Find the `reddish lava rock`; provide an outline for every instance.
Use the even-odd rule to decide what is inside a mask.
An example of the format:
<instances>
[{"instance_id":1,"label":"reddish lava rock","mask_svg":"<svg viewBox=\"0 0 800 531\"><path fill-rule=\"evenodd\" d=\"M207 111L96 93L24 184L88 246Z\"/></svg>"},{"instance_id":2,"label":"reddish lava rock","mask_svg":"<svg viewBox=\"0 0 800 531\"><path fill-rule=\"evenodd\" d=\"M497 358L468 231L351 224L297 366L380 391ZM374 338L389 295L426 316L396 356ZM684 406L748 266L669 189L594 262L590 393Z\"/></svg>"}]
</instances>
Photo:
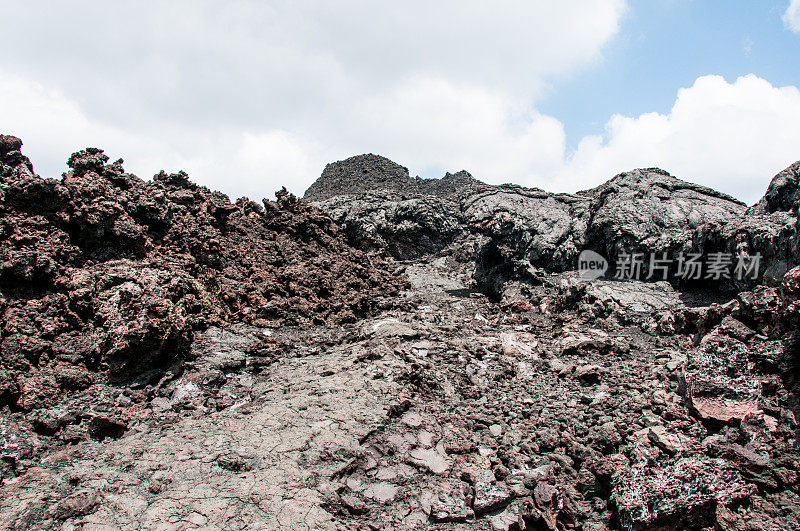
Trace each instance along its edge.
<instances>
[{"instance_id":1,"label":"reddish lava rock","mask_svg":"<svg viewBox=\"0 0 800 531\"><path fill-rule=\"evenodd\" d=\"M36 176L18 138L0 135L0 399L0 403L27 410L51 406L66 394L103 381L123 382L155 368L165 367L187 354L194 334L210 326L244 322L258 326L340 324L371 314L406 285L404 279L392 273L381 257L350 248L328 216L282 189L276 201L254 202L244 197L232 204L227 196L192 183L184 173L156 175L149 183L123 171L122 160L111 163L101 149L89 148L69 157L69 170L59 181Z\"/></svg>"}]
</instances>

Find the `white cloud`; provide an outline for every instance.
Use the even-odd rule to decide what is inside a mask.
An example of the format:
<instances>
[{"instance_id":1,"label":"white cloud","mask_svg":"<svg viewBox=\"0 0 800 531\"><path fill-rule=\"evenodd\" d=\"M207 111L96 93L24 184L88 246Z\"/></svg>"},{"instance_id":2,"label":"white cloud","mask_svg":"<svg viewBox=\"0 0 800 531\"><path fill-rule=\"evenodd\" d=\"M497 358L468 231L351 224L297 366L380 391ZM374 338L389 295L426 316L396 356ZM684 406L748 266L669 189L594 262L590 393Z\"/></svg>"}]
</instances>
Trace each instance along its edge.
<instances>
[{"instance_id":1,"label":"white cloud","mask_svg":"<svg viewBox=\"0 0 800 531\"><path fill-rule=\"evenodd\" d=\"M241 191L240 195L247 195L254 199L264 194L264 184L258 176L269 176L276 182L275 189L278 184L290 187L298 194L312 183L320 172L324 164L331 161L331 155L325 156L326 150L310 139L303 138L286 131L277 130L267 133L255 134L245 133L241 144L233 159L234 170L238 171L242 177L237 185ZM219 174L227 173L224 168L220 168ZM202 167L198 167L196 171L202 171Z\"/></svg>"},{"instance_id":2,"label":"white cloud","mask_svg":"<svg viewBox=\"0 0 800 531\"><path fill-rule=\"evenodd\" d=\"M784 23L788 29L795 33L800 33L800 0L790 0L790 3L783 15L783 19Z\"/></svg>"},{"instance_id":3,"label":"white cloud","mask_svg":"<svg viewBox=\"0 0 800 531\"><path fill-rule=\"evenodd\" d=\"M171 171L186 170L199 182L230 193L235 197L247 195L254 199L270 195L283 184L299 193L310 185L326 160L333 155L320 148L313 142L280 129L256 134L228 128L200 130L172 125L150 134L136 134L105 124L91 116L78 104L56 91L46 89L41 84L0 72L0 121L7 132L22 137L24 144L23 151L33 162L38 174L55 178L68 169L66 163L69 154L89 146L102 147L111 159L125 158L125 169L147 180L161 168Z\"/></svg>"},{"instance_id":4,"label":"white cloud","mask_svg":"<svg viewBox=\"0 0 800 531\"><path fill-rule=\"evenodd\" d=\"M618 31L620 18L627 9L625 0L498 0L490 4L479 0L455 3L441 0L413 0L377 3L369 0L283 2L255 0L223 3L207 0L178 0L155 8L135 2L109 7L106 2L86 1L64 4L31 0L3 7L5 41L14 44L14 53L3 54L2 63L30 74L35 70L62 85L77 99L121 116L154 110L185 119L237 120L285 118L279 103L294 115L298 101L321 106L330 98L379 91L412 76L440 76L455 82L475 82L512 91L521 89L526 97L548 76L568 73L598 57L601 47ZM120 109L120 98L134 108Z\"/></svg>"},{"instance_id":5,"label":"white cloud","mask_svg":"<svg viewBox=\"0 0 800 531\"><path fill-rule=\"evenodd\" d=\"M491 3L410 0L402 3L378 3L362 0L292 2L184 0L157 6L136 2L113 5L87 0L66 4L32 0L3 7L5 53L0 56L0 83L48 87L39 91L26 91L0 103L2 129L22 136L27 150L44 175L61 168L70 151L88 141L126 158L128 168L146 177L160 169L188 168L195 180L233 194L268 195L283 183L300 194L327 161L370 150L397 153L413 164L464 167L473 164L476 172L513 177L545 155L527 150L528 139L561 145L561 125L526 109L525 104L556 77L568 75L600 59L602 47L616 34L627 7L625 0L501 0ZM511 147L490 158L490 151L506 140ZM298 172L315 168L305 179Z\"/></svg>"},{"instance_id":6,"label":"white cloud","mask_svg":"<svg viewBox=\"0 0 800 531\"><path fill-rule=\"evenodd\" d=\"M503 0L487 11L482 2L460 3L458 10L443 2L392 4L376 8L364 1L290 3L238 2L224 6L211 0L169 4L156 10L140 8L91 9L96 3L48 4L52 16L42 17L18 3L5 8L7 38L15 50L0 57L0 127L23 138L25 149L42 175L59 176L69 153L89 145L102 146L112 158L125 157L127 169L147 179L159 170L186 169L194 180L235 196L267 197L283 185L300 195L328 162L365 152L381 153L419 173L425 168L466 169L487 182L514 182L555 190L573 191L594 186L622 171L641 166L660 166L683 178L718 188L751 202L760 197L772 175L800 156L800 94L795 87L778 88L752 74L730 83L717 76L699 77L692 87L681 89L670 113L610 117L604 135L583 138L574 153L567 153L563 124L555 117L543 115L530 102L546 82L597 61L604 44L615 34L626 6L621 0L565 2Z\"/></svg>"},{"instance_id":7,"label":"white cloud","mask_svg":"<svg viewBox=\"0 0 800 531\"><path fill-rule=\"evenodd\" d=\"M721 76L706 76L698 78L692 87L681 89L669 114L648 113L637 117L613 116L606 125L606 137L592 136L583 139L560 173L560 184L566 189L597 185L616 173L636 167L657 165L686 180L700 183L731 194L750 203L756 201L763 193L773 175L800 157L800 130L796 125L800 119L800 91L795 87L774 87L768 82L752 74L728 84Z\"/></svg>"}]
</instances>

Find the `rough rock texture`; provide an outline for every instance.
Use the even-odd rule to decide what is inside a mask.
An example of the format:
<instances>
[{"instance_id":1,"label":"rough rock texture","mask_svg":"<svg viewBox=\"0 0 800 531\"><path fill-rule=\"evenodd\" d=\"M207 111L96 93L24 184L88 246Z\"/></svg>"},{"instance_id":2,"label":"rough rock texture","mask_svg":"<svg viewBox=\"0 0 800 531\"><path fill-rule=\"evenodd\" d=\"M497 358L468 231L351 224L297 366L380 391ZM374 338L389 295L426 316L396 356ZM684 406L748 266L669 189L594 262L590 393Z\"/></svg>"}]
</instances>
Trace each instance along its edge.
<instances>
[{"instance_id":1,"label":"rough rock texture","mask_svg":"<svg viewBox=\"0 0 800 531\"><path fill-rule=\"evenodd\" d=\"M304 199L314 202L322 201L343 195L352 194L357 195L365 192L389 190L403 196L418 194L445 196L458 195L470 190L484 189L488 186L478 181L465 171L447 175L442 179L432 179L410 178L408 169L384 157L372 154L365 154L328 164L317 181L311 185L304 195Z\"/></svg>"},{"instance_id":2,"label":"rough rock texture","mask_svg":"<svg viewBox=\"0 0 800 531\"><path fill-rule=\"evenodd\" d=\"M52 454L0 488L0 529L60 529L74 525L85 528L146 529L336 529L333 516L323 508L328 498L336 496L334 476L358 450L358 440L384 417L399 384L368 377L369 366L357 361L357 353L347 347L324 347L324 341L336 341L336 336L322 329L292 330L289 336L268 336L270 330L240 325L228 331L213 328L200 335L195 347L198 363L189 362L184 375L159 391L157 397L145 406L124 437L100 442L88 438ZM282 341L290 340L291 344L263 373L230 371L236 359L244 366L249 349L257 348L267 336Z\"/></svg>"},{"instance_id":3,"label":"rough rock texture","mask_svg":"<svg viewBox=\"0 0 800 531\"><path fill-rule=\"evenodd\" d=\"M591 217L587 231L586 242L589 247L603 252L608 259L616 260L620 251L635 252L666 252L673 254L682 249L693 231L710 222L734 219L745 213L746 205L712 189L683 181L658 168L636 170L618 175L599 187L583 193L592 197L592 203L589 209Z\"/></svg>"},{"instance_id":4,"label":"rough rock texture","mask_svg":"<svg viewBox=\"0 0 800 531\"><path fill-rule=\"evenodd\" d=\"M718 215L734 224L793 212L756 213L725 197L652 169L619 175L598 190L568 196L481 183L462 172L437 182L412 178L386 160L367 157L335 164L314 193L340 223L349 240L368 249L385 249L407 261L395 270L376 257L351 251L318 211L281 194L274 210L249 210L244 200L229 210L224 226L242 227L235 240L216 224L193 225L206 206L177 219L197 232L153 228L125 209L94 238L76 238L60 221L5 201L25 195L4 183L3 215L38 238L2 240L12 274L31 279L1 285L10 333L3 332L2 362L27 363L0 373L5 403L0 412L0 527L14 529L139 528L282 529L627 529L800 529L800 266L771 281L731 293L662 281L584 280L572 270L574 255L594 240L605 253L675 244L690 249ZM285 237L282 255L310 279L284 277L269 288L262 277L236 276L238 242L270 233ZM113 190L113 198L164 192L156 204L177 210L186 187L168 185L177 175ZM287 289L298 281L296 313L270 314L247 302L265 289ZM302 298L319 282L317 257L329 258L343 283L336 300ZM108 195L82 202L82 188L95 182L83 176L82 187L70 190L67 212L116 208ZM369 191L334 192L352 165L368 172ZM40 180L15 154L12 172L31 180L30 191L68 183ZM198 257L209 233L227 247L222 264ZM351 279L339 260L356 269L358 261L373 261L363 285ZM778 182L765 204L783 205L787 186ZM354 301L394 294L389 302L353 309ZM116 373L139 375L120 387L105 379ZM247 256L253 267L291 267ZM261 231L271 216L292 220ZM75 158L72 175L80 175L85 153ZM191 189L193 197L214 197L204 189ZM103 162L97 180L103 184L109 166ZM321 221L298 231L308 217ZM32 381L20 390L19 373ZM38 351L37 366L27 359Z\"/></svg>"},{"instance_id":5,"label":"rough rock texture","mask_svg":"<svg viewBox=\"0 0 800 531\"><path fill-rule=\"evenodd\" d=\"M67 432L77 426L98 439L124 430L124 418L114 418L113 400L102 414L86 406L92 399L115 391L106 384L117 382L143 387L158 380L167 368L189 355L193 336L212 325L244 322L262 326L282 324L332 324L350 322L373 313L404 285L405 280L391 272L381 257L349 248L335 225L321 212L281 190L276 200L257 204L244 198L232 204L226 196L191 183L185 174L159 174L149 183L123 171L121 160L110 164L101 149L88 148L69 157L69 170L59 181L35 176L31 162L21 154L21 140L0 135L0 395L0 405L32 413L34 431L70 441L76 434ZM37 417L36 412L62 403L65 409ZM122 417L136 416L135 409L118 408Z\"/></svg>"},{"instance_id":6,"label":"rough rock texture","mask_svg":"<svg viewBox=\"0 0 800 531\"><path fill-rule=\"evenodd\" d=\"M384 157L368 153L354 160L350 159L328 164L320 177L306 192L305 199L312 201L318 201L346 193L358 193L366 191L390 189L401 193L414 184L409 175L408 169Z\"/></svg>"},{"instance_id":7,"label":"rough rock texture","mask_svg":"<svg viewBox=\"0 0 800 531\"><path fill-rule=\"evenodd\" d=\"M442 179L409 178L408 170L382 157L370 154L355 157L327 165L321 176L306 192L304 198L319 205L340 225L352 244L365 249L384 249L397 258L414 258L440 252L458 240L463 240L466 222L461 207L461 201L468 193L488 188L465 172L447 175Z\"/></svg>"},{"instance_id":8,"label":"rough rock texture","mask_svg":"<svg viewBox=\"0 0 800 531\"><path fill-rule=\"evenodd\" d=\"M743 215L731 220L720 220L701 227L694 236L692 247L700 252L759 253L762 257L763 281L774 286L779 285L784 274L794 265L800 263L800 225L798 176L800 176L800 160L775 176L771 182L764 197Z\"/></svg>"},{"instance_id":9,"label":"rough rock texture","mask_svg":"<svg viewBox=\"0 0 800 531\"><path fill-rule=\"evenodd\" d=\"M123 436L102 442L88 438L36 462L0 488L0 526L50 528L66 526L255 528L342 529L791 529L799 526L797 393L788 392L780 375L781 333L775 323L784 321L800 270L787 280L786 297L773 313L768 303L747 307L748 294L723 305L687 306L669 285L625 282L627 293L617 293L613 282L596 291L569 273L550 276L539 286L511 283L499 304L467 291L471 271L449 257L407 266L413 288L402 296L408 306L344 327L212 328L199 336L183 375L160 387ZM697 400L756 399L754 409L707 415ZM648 307L686 318L703 336L681 329L666 332ZM723 346L740 348L732 360L725 360ZM20 453L22 437L8 438ZM766 336L768 314L775 333Z\"/></svg>"},{"instance_id":10,"label":"rough rock texture","mask_svg":"<svg viewBox=\"0 0 800 531\"><path fill-rule=\"evenodd\" d=\"M800 161L798 161L776 175L771 182L763 198L749 210L751 214L768 214L781 211L797 213L800 205Z\"/></svg>"},{"instance_id":11,"label":"rough rock texture","mask_svg":"<svg viewBox=\"0 0 800 531\"><path fill-rule=\"evenodd\" d=\"M602 253L614 264L620 253L676 253L689 250L693 232L708 223L738 219L747 210L744 204L714 190L682 181L657 168L636 170L618 175L600 187L575 194L557 194L511 185L492 186L481 183L465 172L447 175L442 179L410 179L406 169L374 155L363 155L330 164L317 182L309 188L305 197L330 214L343 228L351 243L361 248L382 248L401 260L445 252L478 262L474 280L484 291L496 297L506 279L536 277L536 270L555 272L575 269L579 252L588 248ZM364 186L357 185L363 175L367 175Z\"/></svg>"}]
</instances>

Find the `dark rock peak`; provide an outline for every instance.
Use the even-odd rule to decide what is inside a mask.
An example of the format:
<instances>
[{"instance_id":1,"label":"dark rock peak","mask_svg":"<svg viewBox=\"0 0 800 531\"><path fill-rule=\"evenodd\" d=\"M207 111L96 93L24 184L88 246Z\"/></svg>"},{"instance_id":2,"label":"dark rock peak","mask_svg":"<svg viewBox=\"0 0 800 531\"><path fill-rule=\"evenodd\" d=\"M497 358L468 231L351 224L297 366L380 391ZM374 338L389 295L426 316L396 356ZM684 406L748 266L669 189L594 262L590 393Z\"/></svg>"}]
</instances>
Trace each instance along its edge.
<instances>
[{"instance_id":1,"label":"dark rock peak","mask_svg":"<svg viewBox=\"0 0 800 531\"><path fill-rule=\"evenodd\" d=\"M479 181L466 171L462 170L454 174L448 172L443 179L429 179L418 177L411 178L407 168L379 155L364 154L328 164L320 177L304 194L304 199L308 201L323 201L339 196L356 195L369 192L394 192L404 195L421 195L450 196L465 192L484 190L488 185Z\"/></svg>"},{"instance_id":2,"label":"dark rock peak","mask_svg":"<svg viewBox=\"0 0 800 531\"><path fill-rule=\"evenodd\" d=\"M14 151L18 151L21 149L22 143L21 139L10 135L0 135L0 156L5 156L9 153Z\"/></svg>"},{"instance_id":3,"label":"dark rock peak","mask_svg":"<svg viewBox=\"0 0 800 531\"><path fill-rule=\"evenodd\" d=\"M750 213L755 214L768 214L779 211L797 211L800 203L800 161L797 161L776 175L772 180L763 198L755 205L751 208Z\"/></svg>"},{"instance_id":4,"label":"dark rock peak","mask_svg":"<svg viewBox=\"0 0 800 531\"><path fill-rule=\"evenodd\" d=\"M321 176L304 194L305 199L311 201L320 201L339 195L355 194L372 190L382 190L386 189L401 191L406 189L415 182L410 178L408 169L384 157L373 154L365 154L352 157L326 165Z\"/></svg>"},{"instance_id":5,"label":"dark rock peak","mask_svg":"<svg viewBox=\"0 0 800 531\"><path fill-rule=\"evenodd\" d=\"M19 138L9 135L0 135L0 178L5 179L10 178L15 173L19 176L20 172L26 175L32 175L33 170L33 166L28 158L21 153L22 142Z\"/></svg>"}]
</instances>

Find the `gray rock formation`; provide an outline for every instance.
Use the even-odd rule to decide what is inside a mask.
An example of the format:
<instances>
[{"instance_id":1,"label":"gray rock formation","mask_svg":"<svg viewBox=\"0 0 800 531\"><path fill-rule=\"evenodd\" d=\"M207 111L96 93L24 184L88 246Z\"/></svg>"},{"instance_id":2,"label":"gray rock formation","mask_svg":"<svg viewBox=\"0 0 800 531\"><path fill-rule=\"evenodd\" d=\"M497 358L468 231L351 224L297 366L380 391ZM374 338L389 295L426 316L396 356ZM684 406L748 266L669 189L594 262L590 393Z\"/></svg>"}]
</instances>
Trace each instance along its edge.
<instances>
[{"instance_id":1,"label":"gray rock formation","mask_svg":"<svg viewBox=\"0 0 800 531\"><path fill-rule=\"evenodd\" d=\"M605 253L608 258L616 258L619 252L666 252L679 250L690 237L690 233L706 223L736 219L746 211L746 206L733 198L712 189L683 181L658 168L635 170L618 175L599 187L584 193L592 198L590 209L591 220L587 231L586 240L589 246Z\"/></svg>"},{"instance_id":2,"label":"gray rock formation","mask_svg":"<svg viewBox=\"0 0 800 531\"><path fill-rule=\"evenodd\" d=\"M658 168L640 169L620 174L597 188L573 194L555 194L514 185L490 185L480 182L464 171L437 179L410 178L405 168L376 155L362 155L328 165L320 178L306 193L305 198L327 212L344 230L351 244L363 248L385 249L396 258L403 260L444 253L476 263L475 280L478 286L489 294L498 295L500 286L509 278L535 278L537 271L557 272L575 269L578 255L584 248L598 251L614 264L621 253L643 253L645 260L652 253L667 252L674 255L703 245L696 234L707 234L707 224L724 225L740 221L747 213L746 205L722 193L678 179ZM791 185L791 178L792 174L783 179ZM705 241L712 242L713 233Z\"/></svg>"},{"instance_id":3,"label":"gray rock formation","mask_svg":"<svg viewBox=\"0 0 800 531\"><path fill-rule=\"evenodd\" d=\"M770 285L778 285L786 272L800 262L800 246L798 220L798 206L800 202L800 194L798 182L800 175L800 160L776 175L771 182L763 198L743 214L733 219L715 221L698 228L693 235L692 248L706 254L714 252L759 254L761 258L762 279ZM737 287L743 287L740 283Z\"/></svg>"},{"instance_id":4,"label":"gray rock formation","mask_svg":"<svg viewBox=\"0 0 800 531\"><path fill-rule=\"evenodd\" d=\"M791 211L797 214L800 203L800 161L798 161L776 175L771 182L764 197L755 205L750 209L749 213L760 215L769 214L774 212L783 211L787 212Z\"/></svg>"}]
</instances>

